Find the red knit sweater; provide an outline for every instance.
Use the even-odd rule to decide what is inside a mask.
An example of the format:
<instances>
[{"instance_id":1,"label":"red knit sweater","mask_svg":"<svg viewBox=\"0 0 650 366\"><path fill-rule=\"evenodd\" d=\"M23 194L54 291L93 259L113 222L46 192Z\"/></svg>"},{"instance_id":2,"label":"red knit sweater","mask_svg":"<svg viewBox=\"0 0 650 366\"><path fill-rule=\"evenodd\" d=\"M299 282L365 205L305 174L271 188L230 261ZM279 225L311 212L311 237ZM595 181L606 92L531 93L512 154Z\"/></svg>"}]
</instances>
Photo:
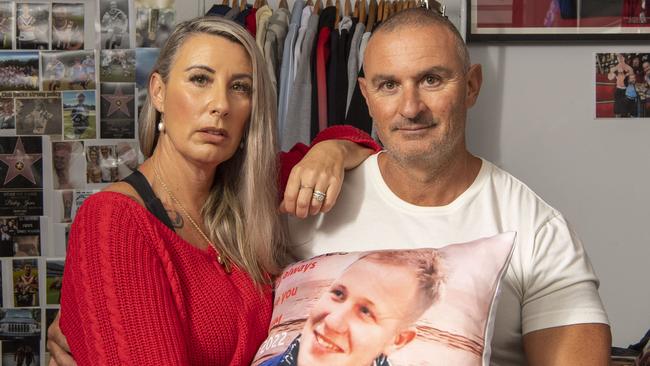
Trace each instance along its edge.
<instances>
[{"instance_id":1,"label":"red knit sweater","mask_svg":"<svg viewBox=\"0 0 650 366\"><path fill-rule=\"evenodd\" d=\"M248 365L267 334L272 308L272 294L269 286L259 291L246 273L234 267L231 275L225 274L212 249L202 250L191 245L163 224L141 205L124 195L112 192L100 192L88 198L78 212L71 229L61 300L61 329L66 336L78 365ZM379 150L369 136L349 127L335 127L322 132L314 142L332 138L344 138ZM301 145L282 155L281 186L285 184L291 168L309 149Z\"/></svg>"}]
</instances>

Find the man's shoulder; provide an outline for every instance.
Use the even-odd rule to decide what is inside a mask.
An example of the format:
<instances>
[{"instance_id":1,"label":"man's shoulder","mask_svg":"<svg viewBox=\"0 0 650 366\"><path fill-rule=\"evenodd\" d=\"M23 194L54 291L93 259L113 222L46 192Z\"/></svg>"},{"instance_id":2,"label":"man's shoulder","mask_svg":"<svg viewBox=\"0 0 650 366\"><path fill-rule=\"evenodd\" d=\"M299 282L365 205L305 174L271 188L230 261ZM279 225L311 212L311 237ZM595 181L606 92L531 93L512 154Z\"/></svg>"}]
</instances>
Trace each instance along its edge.
<instances>
[{"instance_id":1,"label":"man's shoulder","mask_svg":"<svg viewBox=\"0 0 650 366\"><path fill-rule=\"evenodd\" d=\"M486 186L482 187L482 191L490 190L506 199L511 200L516 203L528 203L533 204L539 209L543 209L549 211L553 216L560 213L547 202L527 184L508 171L494 163L482 158L483 164L482 171L484 172L483 177L486 181Z\"/></svg>"}]
</instances>

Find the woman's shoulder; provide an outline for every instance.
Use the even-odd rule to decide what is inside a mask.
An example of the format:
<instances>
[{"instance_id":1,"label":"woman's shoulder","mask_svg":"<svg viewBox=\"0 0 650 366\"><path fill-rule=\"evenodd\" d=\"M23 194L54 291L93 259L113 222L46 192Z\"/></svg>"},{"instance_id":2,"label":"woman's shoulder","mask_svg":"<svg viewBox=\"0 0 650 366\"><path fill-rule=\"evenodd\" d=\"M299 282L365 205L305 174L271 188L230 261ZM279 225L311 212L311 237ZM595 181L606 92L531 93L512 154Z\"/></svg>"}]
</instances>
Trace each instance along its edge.
<instances>
[{"instance_id":1,"label":"woman's shoulder","mask_svg":"<svg viewBox=\"0 0 650 366\"><path fill-rule=\"evenodd\" d=\"M147 211L137 193L133 194L127 191L113 190L105 189L101 191L93 194L84 200L77 213L75 221L91 217L95 220L102 221L110 220L113 221L127 221L132 220L135 216L142 217Z\"/></svg>"},{"instance_id":2,"label":"woman's shoulder","mask_svg":"<svg viewBox=\"0 0 650 366\"><path fill-rule=\"evenodd\" d=\"M101 192L110 192L120 194L139 204L140 206L144 207L144 202L133 186L125 182L119 181L121 182L116 182L111 184L104 188Z\"/></svg>"}]
</instances>

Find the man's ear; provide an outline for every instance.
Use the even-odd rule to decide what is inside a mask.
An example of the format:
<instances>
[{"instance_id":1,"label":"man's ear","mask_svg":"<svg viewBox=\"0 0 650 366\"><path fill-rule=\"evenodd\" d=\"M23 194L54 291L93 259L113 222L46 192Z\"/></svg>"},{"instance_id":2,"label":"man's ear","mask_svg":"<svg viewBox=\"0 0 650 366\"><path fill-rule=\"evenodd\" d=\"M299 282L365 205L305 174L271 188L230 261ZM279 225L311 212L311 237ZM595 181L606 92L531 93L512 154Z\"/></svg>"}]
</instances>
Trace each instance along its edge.
<instances>
[{"instance_id":1,"label":"man's ear","mask_svg":"<svg viewBox=\"0 0 650 366\"><path fill-rule=\"evenodd\" d=\"M154 106L159 113L164 113L165 85L161 75L157 72L152 74L149 83L149 92L150 98Z\"/></svg>"},{"instance_id":2,"label":"man's ear","mask_svg":"<svg viewBox=\"0 0 650 366\"><path fill-rule=\"evenodd\" d=\"M480 90L482 83L482 68L480 64L473 64L467 73L467 87L466 104L466 108L470 108L476 103Z\"/></svg>"},{"instance_id":3,"label":"man's ear","mask_svg":"<svg viewBox=\"0 0 650 366\"><path fill-rule=\"evenodd\" d=\"M393 342L387 349L384 353L386 356L404 347L414 339L417 334L415 327L410 327L401 331L394 337Z\"/></svg>"},{"instance_id":4,"label":"man's ear","mask_svg":"<svg viewBox=\"0 0 650 366\"><path fill-rule=\"evenodd\" d=\"M368 89L367 80L365 77L359 77L358 80L360 90L365 100L369 110L369 114L372 119L372 112L370 108L370 104L368 98L368 94L367 87Z\"/></svg>"}]
</instances>

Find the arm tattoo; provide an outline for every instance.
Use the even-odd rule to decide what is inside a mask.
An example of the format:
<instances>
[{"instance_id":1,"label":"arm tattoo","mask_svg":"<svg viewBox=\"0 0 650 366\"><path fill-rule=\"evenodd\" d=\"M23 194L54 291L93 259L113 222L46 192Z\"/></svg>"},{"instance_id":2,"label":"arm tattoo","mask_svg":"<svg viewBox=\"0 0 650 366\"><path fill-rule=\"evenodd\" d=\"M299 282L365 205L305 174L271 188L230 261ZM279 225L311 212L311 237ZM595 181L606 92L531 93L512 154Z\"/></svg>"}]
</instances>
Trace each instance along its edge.
<instances>
[{"instance_id":1,"label":"arm tattoo","mask_svg":"<svg viewBox=\"0 0 650 366\"><path fill-rule=\"evenodd\" d=\"M184 224L184 221L182 216L179 211L170 210L166 210L174 228L183 228Z\"/></svg>"}]
</instances>

